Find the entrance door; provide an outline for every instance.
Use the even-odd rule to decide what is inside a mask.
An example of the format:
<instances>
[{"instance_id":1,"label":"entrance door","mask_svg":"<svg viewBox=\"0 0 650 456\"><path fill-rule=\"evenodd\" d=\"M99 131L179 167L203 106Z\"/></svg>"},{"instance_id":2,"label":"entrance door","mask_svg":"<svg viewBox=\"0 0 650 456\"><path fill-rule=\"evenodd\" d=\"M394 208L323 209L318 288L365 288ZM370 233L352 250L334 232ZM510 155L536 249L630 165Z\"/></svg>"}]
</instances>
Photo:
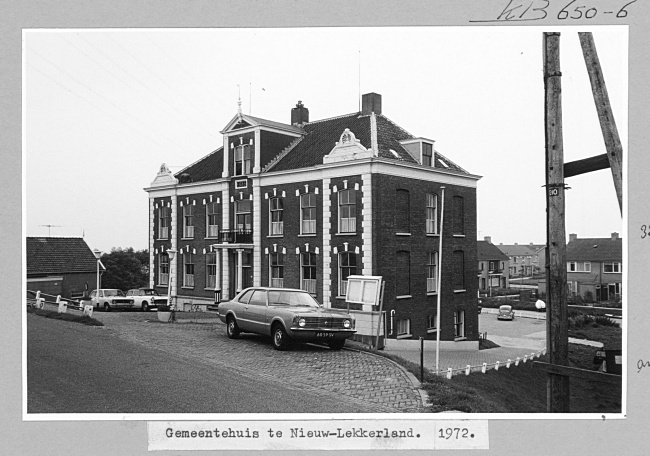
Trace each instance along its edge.
<instances>
[{"instance_id":1,"label":"entrance door","mask_svg":"<svg viewBox=\"0 0 650 456\"><path fill-rule=\"evenodd\" d=\"M241 278L242 276L242 282L240 287L239 280L239 276L238 272L239 266L239 256L237 251L231 251L231 260L232 267L230 273L231 281L234 285L231 289L230 293L232 298L240 291L253 285L252 257L253 257L251 250L244 250L242 253L242 263L241 267L242 271Z\"/></svg>"}]
</instances>

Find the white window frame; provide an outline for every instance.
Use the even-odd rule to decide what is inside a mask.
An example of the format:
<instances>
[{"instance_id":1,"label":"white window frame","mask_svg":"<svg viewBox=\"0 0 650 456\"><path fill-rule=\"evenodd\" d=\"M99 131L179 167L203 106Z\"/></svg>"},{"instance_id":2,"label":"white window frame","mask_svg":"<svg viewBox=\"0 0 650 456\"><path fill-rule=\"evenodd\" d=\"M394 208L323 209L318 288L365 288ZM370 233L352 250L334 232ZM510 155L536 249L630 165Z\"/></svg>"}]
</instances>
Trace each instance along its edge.
<instances>
[{"instance_id":1,"label":"white window frame","mask_svg":"<svg viewBox=\"0 0 650 456\"><path fill-rule=\"evenodd\" d=\"M591 262L580 262L572 261L567 263L567 272L590 273L591 271Z\"/></svg>"},{"instance_id":2,"label":"white window frame","mask_svg":"<svg viewBox=\"0 0 650 456\"><path fill-rule=\"evenodd\" d=\"M622 273L622 266L620 262L607 262L603 263L603 273L606 274L618 274ZM606 267L607 266L611 266L612 270L607 272Z\"/></svg>"},{"instance_id":3,"label":"white window frame","mask_svg":"<svg viewBox=\"0 0 650 456\"><path fill-rule=\"evenodd\" d=\"M466 338L465 331L465 310L458 310L454 312L454 332L456 341L457 340Z\"/></svg>"},{"instance_id":4,"label":"white window frame","mask_svg":"<svg viewBox=\"0 0 650 456\"><path fill-rule=\"evenodd\" d=\"M306 193L301 195L300 196L300 221L301 233L302 235L311 234L316 234L317 226L316 193ZM305 219L305 211L308 211L310 219Z\"/></svg>"},{"instance_id":5,"label":"white window frame","mask_svg":"<svg viewBox=\"0 0 650 456\"><path fill-rule=\"evenodd\" d=\"M183 287L188 288L193 288L195 284L195 271L194 254L187 252L182 255L183 259Z\"/></svg>"},{"instance_id":6,"label":"white window frame","mask_svg":"<svg viewBox=\"0 0 650 456\"><path fill-rule=\"evenodd\" d=\"M438 211L438 195L434 193L426 193L426 234L438 235L438 217L437 219Z\"/></svg>"},{"instance_id":7,"label":"white window frame","mask_svg":"<svg viewBox=\"0 0 650 456\"><path fill-rule=\"evenodd\" d=\"M338 260L339 260L339 271L338 275L339 279L338 296L346 296L347 292L347 287L348 281L343 279L343 270L346 269L348 270L348 274L345 279L351 275L356 275L358 266L357 257L356 253L347 251L349 252L340 252ZM349 264L349 258L354 258L355 263L353 272L349 271L353 268ZM343 265L343 259L346 255L348 259L348 265L346 266Z\"/></svg>"},{"instance_id":8,"label":"white window frame","mask_svg":"<svg viewBox=\"0 0 650 456\"><path fill-rule=\"evenodd\" d=\"M169 285L170 267L169 255L166 253L160 253L158 260L158 285ZM165 268L167 272L163 272L163 268Z\"/></svg>"},{"instance_id":9,"label":"white window frame","mask_svg":"<svg viewBox=\"0 0 650 456\"><path fill-rule=\"evenodd\" d=\"M162 206L159 210L159 218L158 235L158 239L169 239L169 228L171 224L171 212L170 208L166 206Z\"/></svg>"},{"instance_id":10,"label":"white window frame","mask_svg":"<svg viewBox=\"0 0 650 456\"><path fill-rule=\"evenodd\" d=\"M421 164L426 166L435 167L434 148L432 143L430 143L422 141L421 144ZM425 155L425 146L430 146L430 150L431 154L429 155ZM425 157L430 157L430 163L425 163Z\"/></svg>"},{"instance_id":11,"label":"white window frame","mask_svg":"<svg viewBox=\"0 0 650 456\"><path fill-rule=\"evenodd\" d=\"M283 236L283 202L282 198L278 197L273 197L269 199L269 236ZM273 221L276 216L277 216L280 220Z\"/></svg>"},{"instance_id":12,"label":"white window frame","mask_svg":"<svg viewBox=\"0 0 650 456\"><path fill-rule=\"evenodd\" d=\"M437 251L433 252L430 251L428 254L426 290L428 294L434 294L438 292L438 282L437 284L439 262L438 260L439 256Z\"/></svg>"},{"instance_id":13,"label":"white window frame","mask_svg":"<svg viewBox=\"0 0 650 456\"><path fill-rule=\"evenodd\" d=\"M313 295L317 294L316 293L317 287L317 261L316 254L311 252L300 252L300 281L301 289L306 291ZM313 269L314 273L314 278L305 278L305 268ZM313 255L314 262L307 265L303 262L306 256L311 259Z\"/></svg>"},{"instance_id":14,"label":"white window frame","mask_svg":"<svg viewBox=\"0 0 650 456\"><path fill-rule=\"evenodd\" d=\"M412 337L410 325L410 318L401 319L397 320L396 325L397 338L407 338Z\"/></svg>"},{"instance_id":15,"label":"white window frame","mask_svg":"<svg viewBox=\"0 0 650 456\"><path fill-rule=\"evenodd\" d=\"M235 200L235 228L240 231L252 231L252 202L249 200ZM248 202L249 207L249 211L244 211L240 210L240 206L245 202ZM239 216L242 216L244 219L244 223L241 225L241 229L238 220ZM248 228L246 222L246 213L249 217L249 223Z\"/></svg>"},{"instance_id":16,"label":"white window frame","mask_svg":"<svg viewBox=\"0 0 650 456\"><path fill-rule=\"evenodd\" d=\"M183 238L190 239L194 238L194 204L188 204L183 206Z\"/></svg>"},{"instance_id":17,"label":"white window frame","mask_svg":"<svg viewBox=\"0 0 650 456\"><path fill-rule=\"evenodd\" d=\"M243 144L235 147L234 154L234 176L243 176L251 173L251 158L252 154L251 150L252 148L250 144ZM238 156L241 152L241 157L238 161ZM242 169L237 170L239 165Z\"/></svg>"},{"instance_id":18,"label":"white window frame","mask_svg":"<svg viewBox=\"0 0 650 456\"><path fill-rule=\"evenodd\" d=\"M433 313L435 314L429 314L427 317L427 333L433 333L437 332L437 314Z\"/></svg>"},{"instance_id":19,"label":"white window frame","mask_svg":"<svg viewBox=\"0 0 650 456\"><path fill-rule=\"evenodd\" d=\"M269 287L284 287L284 255L280 252L270 252L269 255ZM279 277L273 277L274 269L278 271ZM274 267L273 263L273 258L275 255L277 258L277 263Z\"/></svg>"},{"instance_id":20,"label":"white window frame","mask_svg":"<svg viewBox=\"0 0 650 456\"><path fill-rule=\"evenodd\" d=\"M217 256L216 252L206 252L206 288L211 289L217 289ZM213 263L209 260L214 259Z\"/></svg>"},{"instance_id":21,"label":"white window frame","mask_svg":"<svg viewBox=\"0 0 650 456\"><path fill-rule=\"evenodd\" d=\"M339 205L338 210L339 228L338 232L344 234L351 234L356 233L356 190L352 189L339 190L339 198L338 196ZM348 217L343 217L342 214L343 207L348 208ZM353 207L355 216L353 217L349 217L349 212L351 207ZM348 195L347 202L343 203L343 195ZM352 198L349 198L351 194Z\"/></svg>"},{"instance_id":22,"label":"white window frame","mask_svg":"<svg viewBox=\"0 0 650 456\"><path fill-rule=\"evenodd\" d=\"M219 234L219 226L218 222L219 218L218 213L218 202L208 202L206 205L206 238L218 238ZM210 224L211 218L218 223L215 224Z\"/></svg>"}]
</instances>

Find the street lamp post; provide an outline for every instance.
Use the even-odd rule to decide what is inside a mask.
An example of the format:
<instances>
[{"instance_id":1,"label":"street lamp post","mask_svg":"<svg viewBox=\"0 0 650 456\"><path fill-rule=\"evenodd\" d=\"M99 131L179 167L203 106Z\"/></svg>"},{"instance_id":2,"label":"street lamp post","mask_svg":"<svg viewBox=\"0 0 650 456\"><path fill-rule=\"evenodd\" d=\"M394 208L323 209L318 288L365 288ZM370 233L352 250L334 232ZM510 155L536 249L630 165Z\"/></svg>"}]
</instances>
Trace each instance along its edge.
<instances>
[{"instance_id":1,"label":"street lamp post","mask_svg":"<svg viewBox=\"0 0 650 456\"><path fill-rule=\"evenodd\" d=\"M96 282L97 280L96 289L96 297L98 307L99 305L99 300L100 278L100 259L102 255L102 251L95 249L93 253L97 261L97 277ZM91 306L92 304L92 298L91 300Z\"/></svg>"},{"instance_id":2,"label":"street lamp post","mask_svg":"<svg viewBox=\"0 0 650 456\"><path fill-rule=\"evenodd\" d=\"M171 296L172 274L172 262L174 259L177 252L175 249L167 249L166 253L167 252L169 260L169 264L168 285L168 304L171 310Z\"/></svg>"}]
</instances>

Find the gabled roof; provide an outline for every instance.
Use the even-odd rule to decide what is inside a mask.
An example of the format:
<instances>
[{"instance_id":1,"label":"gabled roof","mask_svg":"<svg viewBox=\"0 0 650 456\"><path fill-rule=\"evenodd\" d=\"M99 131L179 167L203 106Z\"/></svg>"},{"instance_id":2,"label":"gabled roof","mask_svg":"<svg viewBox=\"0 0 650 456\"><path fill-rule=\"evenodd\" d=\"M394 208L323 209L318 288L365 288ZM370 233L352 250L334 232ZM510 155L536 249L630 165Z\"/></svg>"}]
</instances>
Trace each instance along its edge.
<instances>
[{"instance_id":1,"label":"gabled roof","mask_svg":"<svg viewBox=\"0 0 650 456\"><path fill-rule=\"evenodd\" d=\"M175 174L175 177L182 183L189 183L181 181L181 175L188 174L191 182L196 182L214 180L222 177L223 169L223 147L221 147L207 155Z\"/></svg>"},{"instance_id":2,"label":"gabled roof","mask_svg":"<svg viewBox=\"0 0 650 456\"><path fill-rule=\"evenodd\" d=\"M495 246L506 255L509 256L523 256L534 255L538 249L538 246L534 245L519 244L509 245L500 244Z\"/></svg>"},{"instance_id":3,"label":"gabled roof","mask_svg":"<svg viewBox=\"0 0 650 456\"><path fill-rule=\"evenodd\" d=\"M601 262L605 261L622 262L622 239L600 238L586 238L582 239L578 238L570 241L567 245L566 253L567 261L586 261Z\"/></svg>"},{"instance_id":4,"label":"gabled roof","mask_svg":"<svg viewBox=\"0 0 650 456\"><path fill-rule=\"evenodd\" d=\"M229 131L235 131L241 128L246 128L252 126L259 126L288 131L293 133L302 134L303 132L301 128L293 125L243 114L238 114L233 117L222 131L222 133Z\"/></svg>"},{"instance_id":5,"label":"gabled roof","mask_svg":"<svg viewBox=\"0 0 650 456\"><path fill-rule=\"evenodd\" d=\"M486 241L477 241L477 257L479 261L488 261L493 260L504 261L508 261L509 257L502 252L499 248L491 243Z\"/></svg>"},{"instance_id":6,"label":"gabled roof","mask_svg":"<svg viewBox=\"0 0 650 456\"><path fill-rule=\"evenodd\" d=\"M97 260L83 238L49 237L26 237L26 253L27 275L75 273L81 273L96 272Z\"/></svg>"}]
</instances>

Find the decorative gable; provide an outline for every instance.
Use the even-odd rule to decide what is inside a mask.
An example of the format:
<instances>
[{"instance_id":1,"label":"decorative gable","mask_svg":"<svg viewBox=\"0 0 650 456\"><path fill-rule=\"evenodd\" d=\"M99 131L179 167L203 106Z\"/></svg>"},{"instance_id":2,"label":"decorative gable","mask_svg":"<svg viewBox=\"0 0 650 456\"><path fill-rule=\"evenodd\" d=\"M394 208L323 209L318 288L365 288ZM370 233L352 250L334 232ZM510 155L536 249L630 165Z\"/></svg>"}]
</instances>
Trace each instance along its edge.
<instances>
[{"instance_id":1,"label":"decorative gable","mask_svg":"<svg viewBox=\"0 0 650 456\"><path fill-rule=\"evenodd\" d=\"M373 157L374 155L373 151L366 148L361 143L356 137L353 132L346 128L341 135L339 140L329 154L323 157L323 164Z\"/></svg>"},{"instance_id":2,"label":"decorative gable","mask_svg":"<svg viewBox=\"0 0 650 456\"><path fill-rule=\"evenodd\" d=\"M152 183L151 182L151 187L163 186L172 185L177 185L178 181L172 174L167 165L164 162L160 167L159 171L156 177Z\"/></svg>"}]
</instances>

